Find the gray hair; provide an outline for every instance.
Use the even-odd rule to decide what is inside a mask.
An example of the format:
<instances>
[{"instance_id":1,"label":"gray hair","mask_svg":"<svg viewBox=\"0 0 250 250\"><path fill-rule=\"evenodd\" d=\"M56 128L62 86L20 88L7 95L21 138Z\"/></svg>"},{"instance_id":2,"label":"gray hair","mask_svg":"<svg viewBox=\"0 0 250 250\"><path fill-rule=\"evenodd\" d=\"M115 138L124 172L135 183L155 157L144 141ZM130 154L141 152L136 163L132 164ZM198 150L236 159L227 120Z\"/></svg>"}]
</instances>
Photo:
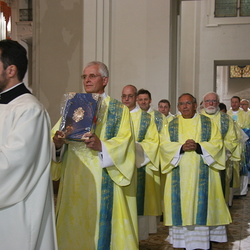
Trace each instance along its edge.
<instances>
[{"instance_id":1,"label":"gray hair","mask_svg":"<svg viewBox=\"0 0 250 250\"><path fill-rule=\"evenodd\" d=\"M178 99L178 103L181 97L186 95L190 96L193 100L193 103L197 103L197 100L196 99L192 94L188 93L184 93L180 95Z\"/></svg>"},{"instance_id":2,"label":"gray hair","mask_svg":"<svg viewBox=\"0 0 250 250\"><path fill-rule=\"evenodd\" d=\"M89 62L85 67L86 68L91 66L98 65L99 67L99 73L100 73L102 77L109 77L109 71L107 66L103 63L99 61L91 61L93 62Z\"/></svg>"},{"instance_id":3,"label":"gray hair","mask_svg":"<svg viewBox=\"0 0 250 250\"><path fill-rule=\"evenodd\" d=\"M204 102L204 98L209 94L213 94L217 96L216 97L219 104L220 100L220 99L218 94L212 91L207 93L203 96L203 100Z\"/></svg>"},{"instance_id":4,"label":"gray hair","mask_svg":"<svg viewBox=\"0 0 250 250\"><path fill-rule=\"evenodd\" d=\"M249 100L245 99L241 99L241 103L243 101L245 101L249 103Z\"/></svg>"}]
</instances>

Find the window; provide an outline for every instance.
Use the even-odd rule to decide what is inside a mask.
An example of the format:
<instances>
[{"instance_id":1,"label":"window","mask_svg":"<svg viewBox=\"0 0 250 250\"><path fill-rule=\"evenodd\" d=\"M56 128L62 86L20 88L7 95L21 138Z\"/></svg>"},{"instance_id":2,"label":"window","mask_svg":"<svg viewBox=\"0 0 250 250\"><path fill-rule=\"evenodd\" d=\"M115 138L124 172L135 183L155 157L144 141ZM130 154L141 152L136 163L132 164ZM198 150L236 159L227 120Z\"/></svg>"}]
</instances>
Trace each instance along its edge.
<instances>
[{"instance_id":1,"label":"window","mask_svg":"<svg viewBox=\"0 0 250 250\"><path fill-rule=\"evenodd\" d=\"M241 0L240 3L240 16L250 16L250 0Z\"/></svg>"},{"instance_id":2,"label":"window","mask_svg":"<svg viewBox=\"0 0 250 250\"><path fill-rule=\"evenodd\" d=\"M225 17L250 16L250 0L215 0L215 7L214 16L217 17Z\"/></svg>"},{"instance_id":3,"label":"window","mask_svg":"<svg viewBox=\"0 0 250 250\"><path fill-rule=\"evenodd\" d=\"M20 9L19 12L19 21L33 21L32 13L32 9Z\"/></svg>"},{"instance_id":4,"label":"window","mask_svg":"<svg viewBox=\"0 0 250 250\"><path fill-rule=\"evenodd\" d=\"M234 66L230 66L230 78L250 78L250 65L240 66L232 65Z\"/></svg>"},{"instance_id":5,"label":"window","mask_svg":"<svg viewBox=\"0 0 250 250\"><path fill-rule=\"evenodd\" d=\"M237 1L239 0L215 0L215 17L230 17L237 16Z\"/></svg>"},{"instance_id":6,"label":"window","mask_svg":"<svg viewBox=\"0 0 250 250\"><path fill-rule=\"evenodd\" d=\"M26 1L21 1L19 7L19 21L31 21L33 20L32 11L32 0L24 0Z\"/></svg>"}]
</instances>

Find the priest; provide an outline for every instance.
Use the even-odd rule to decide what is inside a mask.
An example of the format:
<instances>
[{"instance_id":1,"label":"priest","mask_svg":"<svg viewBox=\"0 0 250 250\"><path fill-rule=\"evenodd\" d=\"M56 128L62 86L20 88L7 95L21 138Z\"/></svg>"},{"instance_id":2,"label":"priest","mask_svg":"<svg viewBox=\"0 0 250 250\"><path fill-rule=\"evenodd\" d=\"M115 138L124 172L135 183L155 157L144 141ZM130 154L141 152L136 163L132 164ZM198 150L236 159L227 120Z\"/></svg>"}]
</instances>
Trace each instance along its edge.
<instances>
[{"instance_id":1,"label":"priest","mask_svg":"<svg viewBox=\"0 0 250 250\"><path fill-rule=\"evenodd\" d=\"M215 124L207 117L196 113L197 103L195 97L188 93L184 93L178 99L178 109L181 114L169 123L161 141L161 161L162 173L166 175L166 181L164 191L164 224L170 227L168 239L174 248L199 249L210 249L210 241L227 242L227 237L225 225L229 224L231 220L230 214L224 198L221 183L219 170L225 169L225 153L220 132Z\"/></svg>"},{"instance_id":2,"label":"priest","mask_svg":"<svg viewBox=\"0 0 250 250\"><path fill-rule=\"evenodd\" d=\"M138 249L138 241L136 207L136 188L134 179L135 153L135 143L132 134L132 129L129 110L125 105L107 95L104 91L109 79L109 74L107 66L101 62L95 61L87 64L84 69L82 77L85 90L88 93L96 93L100 94L102 99L100 109L97 116L95 132L86 134L87 139L84 141L68 141L64 139L63 131L59 131L60 120L55 126L52 131L53 141L58 158L55 153L52 165L53 180L60 180L56 210L56 223L59 249L71 250L86 249L109 249L113 250L122 249Z\"/></svg>"}]
</instances>

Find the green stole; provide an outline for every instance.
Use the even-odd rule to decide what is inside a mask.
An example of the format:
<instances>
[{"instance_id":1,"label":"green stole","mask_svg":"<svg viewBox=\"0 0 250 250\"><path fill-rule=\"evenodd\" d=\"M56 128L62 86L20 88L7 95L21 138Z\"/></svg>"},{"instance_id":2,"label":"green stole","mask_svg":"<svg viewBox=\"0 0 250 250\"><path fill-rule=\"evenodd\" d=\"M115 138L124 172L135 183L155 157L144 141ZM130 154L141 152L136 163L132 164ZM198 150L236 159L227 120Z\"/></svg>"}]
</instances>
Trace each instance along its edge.
<instances>
[{"instance_id":1,"label":"green stole","mask_svg":"<svg viewBox=\"0 0 250 250\"><path fill-rule=\"evenodd\" d=\"M207 216L208 194L208 186L209 172L207 164L206 165L200 155L200 167L198 189L198 204L195 225L206 225ZM182 226L181 200L180 187L180 166L176 166L172 171L172 192L171 196L172 202L172 218L173 226ZM207 117L203 115L200 115L201 123L201 141L209 141L211 136L211 120ZM179 120L176 116L169 124L169 128L170 140L173 142L178 142L179 126Z\"/></svg>"},{"instance_id":2,"label":"green stole","mask_svg":"<svg viewBox=\"0 0 250 250\"><path fill-rule=\"evenodd\" d=\"M137 192L136 196L137 204L137 214L139 215L143 215L144 213L144 204L145 192L146 172L146 166L142 166L144 167L137 168ZM143 141L149 125L150 125L151 117L152 116L148 113L144 111L142 111L141 114L140 126L137 141L139 142Z\"/></svg>"},{"instance_id":3,"label":"green stole","mask_svg":"<svg viewBox=\"0 0 250 250\"><path fill-rule=\"evenodd\" d=\"M221 114L220 123L221 127L220 131L222 135L222 139L224 139L227 132L228 132L229 126L229 116L226 114L222 112L221 112L220 116Z\"/></svg>"},{"instance_id":4,"label":"green stole","mask_svg":"<svg viewBox=\"0 0 250 250\"><path fill-rule=\"evenodd\" d=\"M108 173L106 167L102 171L102 175L101 198L100 216L99 225L99 234L98 245L97 250L109 250L110 246L112 225L112 220L113 198L113 186L114 184ZM105 137L108 140L116 136L119 130L123 111L123 104L116 100L111 98L108 109Z\"/></svg>"},{"instance_id":5,"label":"green stole","mask_svg":"<svg viewBox=\"0 0 250 250\"><path fill-rule=\"evenodd\" d=\"M162 131L163 122L163 118L162 113L161 113L158 111L154 111L154 115L155 125L156 123L158 133L160 133L161 129Z\"/></svg>"}]
</instances>

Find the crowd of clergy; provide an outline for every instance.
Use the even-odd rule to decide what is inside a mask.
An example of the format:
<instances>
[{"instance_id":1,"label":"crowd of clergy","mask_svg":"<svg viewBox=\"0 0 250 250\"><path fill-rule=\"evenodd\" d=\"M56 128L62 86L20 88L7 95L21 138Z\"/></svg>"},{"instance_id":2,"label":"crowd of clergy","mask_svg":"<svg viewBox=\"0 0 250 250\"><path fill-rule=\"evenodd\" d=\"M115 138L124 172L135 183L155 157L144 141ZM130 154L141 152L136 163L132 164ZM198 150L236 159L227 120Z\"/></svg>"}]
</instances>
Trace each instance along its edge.
<instances>
[{"instance_id":1,"label":"crowd of clergy","mask_svg":"<svg viewBox=\"0 0 250 250\"><path fill-rule=\"evenodd\" d=\"M121 91L121 100L117 100L104 93L109 80L109 70L104 63L97 61L90 62L84 67L82 76L85 92L93 97L98 96L100 104L94 117L94 129L84 134L84 140L67 139L67 129L72 132L72 128L61 129L62 116L51 130L49 115L43 106L24 85L23 80L28 64L26 51L17 41L3 40L0 44L0 108L1 118L0 135L1 207L0 214L2 222L0 249L72 250L91 249L104 250L138 250L140 240L147 239L150 233L156 233L160 221L170 229L166 238L175 248L194 249L211 249L211 242L227 242L227 233L226 226L232 222L228 207L234 205L234 197L246 196L248 189L250 149L249 143L250 122L249 101L234 95L231 99L231 107L228 111L215 92L210 92L205 95L199 105L195 97L189 93L184 93L179 96L177 104L178 112L174 115L170 113L170 102L165 99L159 101L157 110L151 106L152 100L151 93L145 89L138 89L133 85L126 85ZM85 110L94 104L89 102L87 107L78 107L70 119L76 123L83 119ZM55 213L54 208L51 180L60 181L57 196Z\"/></svg>"},{"instance_id":2,"label":"crowd of clergy","mask_svg":"<svg viewBox=\"0 0 250 250\"><path fill-rule=\"evenodd\" d=\"M183 221L173 222L174 214L173 208L178 209L172 202L177 202L173 196L174 188L170 172L174 168L169 166L166 155L170 153L169 147L166 142L171 140L170 129L178 117L183 117L185 111L180 105L180 97L177 105L178 111L176 115L170 113L171 105L167 99L163 99L158 102L158 112L151 107L152 98L150 92L144 89L137 90L135 86L131 85L126 85L122 92L122 102L129 107L131 114L135 113L140 109L150 114L153 114L153 119L158 128L159 138L159 151L164 152L161 156L159 168L153 169L151 165L146 165L145 200L152 199L152 190L155 190L154 199L158 196L159 192L156 185L161 187L162 210L158 209L158 213L153 209L149 213L150 203L144 203L145 208L144 213L138 210L139 226L139 240L146 239L150 233L155 233L159 222L159 215L163 210L163 221L164 225L171 226L169 235L167 239L171 243L177 248L182 247L188 249L211 249L211 243L206 246L205 241L213 241L222 242L227 241L225 227L222 231L222 227L210 228L208 239L201 240L199 233L195 233L196 228L187 226L184 231L175 225L179 226L183 224ZM226 105L220 102L219 96L214 92L209 92L203 98L199 107L195 105L194 112L190 118L192 118L201 114L211 119L211 122L217 126L223 143L225 158L221 156L221 165L217 169L217 178L212 179L212 171L209 175L209 182L218 185L217 189L208 188L207 192L210 192L207 197L209 200L209 195L216 196L215 193L221 189L223 196L216 197L229 206L233 206L233 198L246 195L248 190L249 170L250 170L249 153L250 153L248 144L250 123L249 101L245 99L241 99L237 96L232 96L230 109L228 112ZM182 203L180 210L184 207L190 211L185 211L187 218L185 225L199 225L199 223L192 221L193 211L197 212L191 201L196 202L193 192L196 188L196 180L194 187L189 181L194 179L195 172L188 177L186 172L181 180L183 187L181 190L182 194L178 199L185 199L188 204ZM197 134L199 130L194 123L188 129L184 128L182 136L188 131L188 138L192 138L192 129ZM218 209L214 203L211 207L211 217L218 212L214 217L218 217L223 208ZM164 130L159 124L160 119L154 118L159 111L164 115L163 123ZM182 104L187 106L196 101L194 97L187 92L183 95L191 98L190 103ZM150 151L144 150L144 154L152 154L154 148L150 147ZM138 199L137 206L142 206L142 200ZM214 225L220 221L215 219L210 225ZM183 185L184 178L188 180L187 186ZM139 131L138 122L136 127L134 127L134 131ZM229 213L224 211L220 216L224 216ZM132 116L133 123L135 123L135 115ZM137 173L141 171L140 166L138 166ZM221 225L227 224L225 221L218 224ZM187 119L183 126L188 126ZM212 163L211 166L216 169L215 164ZM209 225L208 221L201 223ZM150 180L155 182L155 184L150 183ZM168 130L168 136L164 135ZM181 215L181 221L185 215ZM184 236L180 240L180 234ZM174 153L169 160L173 159ZM186 160L191 162L191 158ZM190 232L185 232L186 228ZM173 151L175 154L178 150ZM145 166L144 162L141 166Z\"/></svg>"},{"instance_id":3,"label":"crowd of clergy","mask_svg":"<svg viewBox=\"0 0 250 250\"><path fill-rule=\"evenodd\" d=\"M165 99L159 101L157 110L152 107L151 93L145 89L138 89L133 85L127 85L122 89L121 102L110 97L103 91L108 83L108 68L102 63L94 61L86 65L83 71L83 82L86 93L100 93L102 100L101 108L98 112L95 132L86 134L88 139L81 143L65 140L63 132L59 130L61 121L60 119L51 131L55 147L54 157L52 163L52 180L60 180L56 211L56 224L58 245L60 249L138 249L140 240L146 240L150 233L156 233L158 224L162 221L163 225L169 226L169 234L166 238L175 248L194 249L211 249L211 242L227 242L226 226L232 222L228 207L233 205L234 196L246 195L248 188L248 137L250 125L249 102L236 96L232 97L230 110L226 111L226 106L220 103L219 96L213 92L206 93L199 106L195 97L188 92L179 96L177 105L178 111L174 116L170 111L170 102Z\"/></svg>"}]
</instances>

